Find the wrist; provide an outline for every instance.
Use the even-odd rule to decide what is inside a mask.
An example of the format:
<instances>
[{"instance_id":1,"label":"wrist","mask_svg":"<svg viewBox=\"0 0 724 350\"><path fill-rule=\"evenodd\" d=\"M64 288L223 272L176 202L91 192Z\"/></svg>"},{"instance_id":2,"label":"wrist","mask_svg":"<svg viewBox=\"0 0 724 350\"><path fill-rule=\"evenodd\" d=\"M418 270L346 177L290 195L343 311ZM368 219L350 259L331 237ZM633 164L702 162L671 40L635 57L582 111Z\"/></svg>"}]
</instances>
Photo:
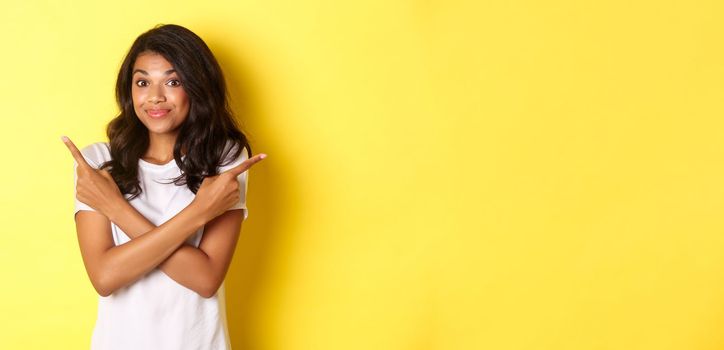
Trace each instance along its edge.
<instances>
[{"instance_id":1,"label":"wrist","mask_svg":"<svg viewBox=\"0 0 724 350\"><path fill-rule=\"evenodd\" d=\"M124 199L126 198L121 197L114 200L111 204L109 209L107 213L105 213L107 218L112 222L117 222L118 218L124 215L124 214L131 206L129 202Z\"/></svg>"},{"instance_id":2,"label":"wrist","mask_svg":"<svg viewBox=\"0 0 724 350\"><path fill-rule=\"evenodd\" d=\"M207 207L195 199L184 209L190 211L193 215L193 217L200 219L200 225L202 226L209 222L213 218Z\"/></svg>"}]
</instances>

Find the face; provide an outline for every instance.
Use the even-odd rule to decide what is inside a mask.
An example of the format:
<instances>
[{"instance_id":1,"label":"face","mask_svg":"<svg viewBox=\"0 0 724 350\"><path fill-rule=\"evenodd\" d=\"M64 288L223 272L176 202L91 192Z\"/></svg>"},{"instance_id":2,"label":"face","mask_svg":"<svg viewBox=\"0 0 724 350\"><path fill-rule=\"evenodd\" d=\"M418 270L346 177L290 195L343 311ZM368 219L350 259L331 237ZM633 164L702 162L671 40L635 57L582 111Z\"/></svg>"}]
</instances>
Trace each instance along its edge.
<instances>
[{"instance_id":1,"label":"face","mask_svg":"<svg viewBox=\"0 0 724 350\"><path fill-rule=\"evenodd\" d=\"M148 130L150 136L165 134L176 136L179 128L186 119L189 111L189 100L179 76L171 64L162 55L152 52L143 52L137 56L133 69L132 82L132 96L135 113Z\"/></svg>"}]
</instances>

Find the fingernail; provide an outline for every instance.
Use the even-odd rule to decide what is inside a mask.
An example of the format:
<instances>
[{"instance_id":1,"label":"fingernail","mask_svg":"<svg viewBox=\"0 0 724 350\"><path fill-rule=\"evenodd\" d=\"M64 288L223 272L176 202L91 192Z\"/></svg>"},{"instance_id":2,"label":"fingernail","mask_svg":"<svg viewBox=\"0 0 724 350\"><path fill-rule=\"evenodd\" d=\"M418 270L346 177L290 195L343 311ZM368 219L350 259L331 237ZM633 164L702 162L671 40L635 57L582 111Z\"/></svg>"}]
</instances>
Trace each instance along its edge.
<instances>
[{"instance_id":1,"label":"fingernail","mask_svg":"<svg viewBox=\"0 0 724 350\"><path fill-rule=\"evenodd\" d=\"M260 159L264 159L268 156L266 154L260 154Z\"/></svg>"},{"instance_id":2,"label":"fingernail","mask_svg":"<svg viewBox=\"0 0 724 350\"><path fill-rule=\"evenodd\" d=\"M68 140L67 136L61 136L61 140L64 142L66 142Z\"/></svg>"}]
</instances>

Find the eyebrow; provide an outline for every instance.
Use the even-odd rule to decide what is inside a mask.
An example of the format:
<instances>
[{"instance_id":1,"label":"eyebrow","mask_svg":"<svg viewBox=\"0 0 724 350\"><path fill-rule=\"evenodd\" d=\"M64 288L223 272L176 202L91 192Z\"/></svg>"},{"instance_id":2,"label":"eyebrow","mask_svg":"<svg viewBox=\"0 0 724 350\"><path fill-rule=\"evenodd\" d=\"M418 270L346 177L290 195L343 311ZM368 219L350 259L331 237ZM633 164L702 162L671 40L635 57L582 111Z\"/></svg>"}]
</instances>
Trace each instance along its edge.
<instances>
[{"instance_id":1,"label":"eyebrow","mask_svg":"<svg viewBox=\"0 0 724 350\"><path fill-rule=\"evenodd\" d=\"M140 69L136 69L131 73L134 74L137 72L139 72L145 75L150 75L144 70ZM172 73L177 71L174 69L170 69L166 71L163 73L166 75L168 75Z\"/></svg>"}]
</instances>

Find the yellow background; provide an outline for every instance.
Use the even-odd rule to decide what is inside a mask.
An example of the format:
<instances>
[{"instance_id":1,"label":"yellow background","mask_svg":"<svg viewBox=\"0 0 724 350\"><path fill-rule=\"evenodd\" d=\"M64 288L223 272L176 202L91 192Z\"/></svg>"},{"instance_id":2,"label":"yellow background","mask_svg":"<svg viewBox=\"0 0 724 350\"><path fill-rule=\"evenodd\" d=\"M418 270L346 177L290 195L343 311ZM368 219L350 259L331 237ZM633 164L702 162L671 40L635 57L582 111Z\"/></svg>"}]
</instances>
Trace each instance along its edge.
<instances>
[{"instance_id":1,"label":"yellow background","mask_svg":"<svg viewBox=\"0 0 724 350\"><path fill-rule=\"evenodd\" d=\"M722 96L724 92L724 4L720 1L458 1L452 0L286 1L118 1L105 3L90 1L4 1L0 6L0 153L2 160L0 271L0 349L87 349L98 300L83 268L72 218L72 158L58 137L68 135L80 146L105 139L104 126L116 113L113 90L119 63L137 35L159 23L177 23L192 29L208 43L221 62L254 151L270 155L250 173L249 214L227 280L229 323L234 349L398 349L441 350L478 349L724 349L724 129Z\"/></svg>"}]
</instances>

